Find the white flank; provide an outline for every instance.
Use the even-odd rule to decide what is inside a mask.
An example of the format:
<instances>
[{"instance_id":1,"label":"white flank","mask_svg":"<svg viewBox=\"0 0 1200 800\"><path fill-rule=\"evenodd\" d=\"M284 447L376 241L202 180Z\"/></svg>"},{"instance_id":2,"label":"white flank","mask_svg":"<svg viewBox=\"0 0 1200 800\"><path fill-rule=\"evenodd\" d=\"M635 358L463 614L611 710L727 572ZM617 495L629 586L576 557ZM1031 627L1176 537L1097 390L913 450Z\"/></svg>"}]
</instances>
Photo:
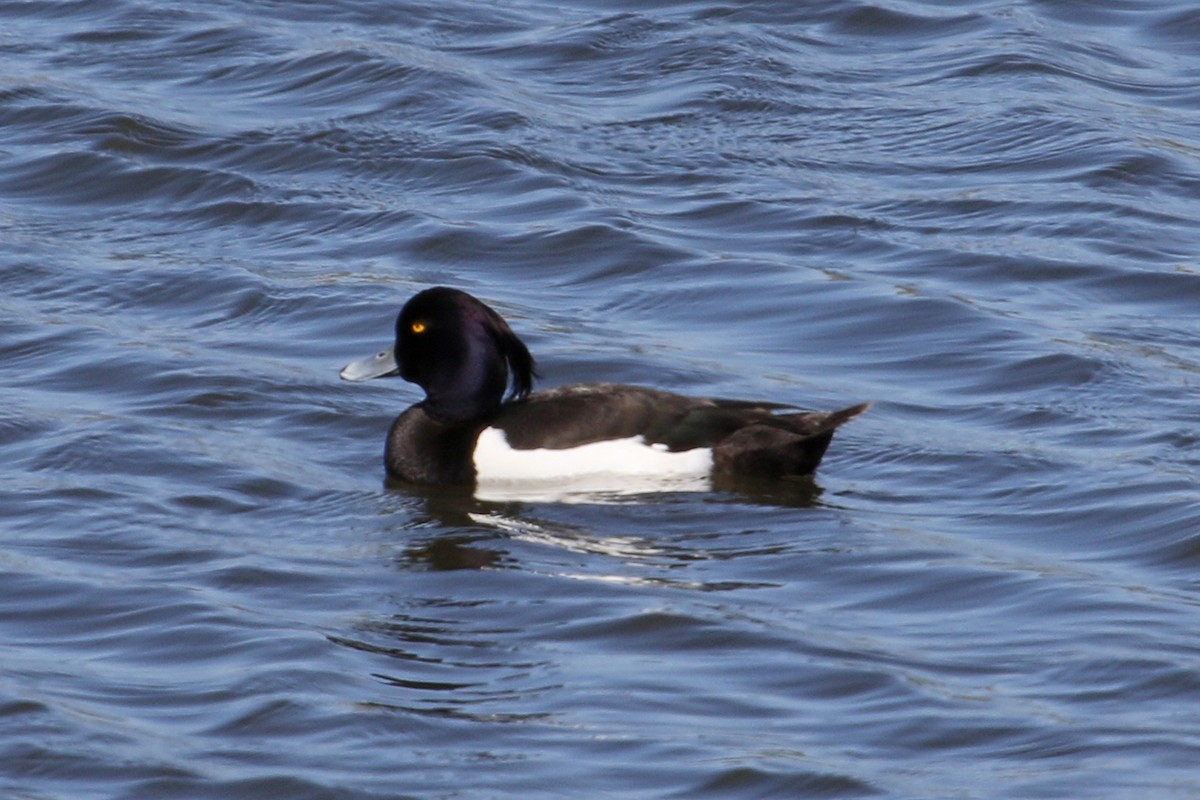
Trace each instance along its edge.
<instances>
[{"instance_id":1,"label":"white flank","mask_svg":"<svg viewBox=\"0 0 1200 800\"><path fill-rule=\"evenodd\" d=\"M490 499L546 498L578 493L609 493L626 494L659 491L703 491L708 489L712 462L712 449L702 448L673 453L660 445L648 445L639 437L593 443L570 449L517 450L510 447L502 431L489 427L480 434L474 456L478 479L478 496Z\"/></svg>"}]
</instances>

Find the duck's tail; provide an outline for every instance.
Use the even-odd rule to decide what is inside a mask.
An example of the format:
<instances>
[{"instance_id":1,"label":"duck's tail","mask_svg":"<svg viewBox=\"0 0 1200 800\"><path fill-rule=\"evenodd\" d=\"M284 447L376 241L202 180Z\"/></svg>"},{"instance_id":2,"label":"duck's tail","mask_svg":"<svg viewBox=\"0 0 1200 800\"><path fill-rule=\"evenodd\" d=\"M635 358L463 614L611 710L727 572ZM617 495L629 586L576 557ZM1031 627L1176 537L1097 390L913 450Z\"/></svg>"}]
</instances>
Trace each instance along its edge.
<instances>
[{"instance_id":1,"label":"duck's tail","mask_svg":"<svg viewBox=\"0 0 1200 800\"><path fill-rule=\"evenodd\" d=\"M872 406L871 402L865 402L839 410L825 413L819 412L812 412L797 416L810 417L819 417L814 422L816 427L812 435L828 431L832 431L865 412Z\"/></svg>"},{"instance_id":2,"label":"duck's tail","mask_svg":"<svg viewBox=\"0 0 1200 800\"><path fill-rule=\"evenodd\" d=\"M723 440L714 450L714 473L741 477L778 478L809 474L815 471L826 451L837 428L866 411L872 404L863 403L831 412L808 412L778 415L743 428Z\"/></svg>"}]
</instances>

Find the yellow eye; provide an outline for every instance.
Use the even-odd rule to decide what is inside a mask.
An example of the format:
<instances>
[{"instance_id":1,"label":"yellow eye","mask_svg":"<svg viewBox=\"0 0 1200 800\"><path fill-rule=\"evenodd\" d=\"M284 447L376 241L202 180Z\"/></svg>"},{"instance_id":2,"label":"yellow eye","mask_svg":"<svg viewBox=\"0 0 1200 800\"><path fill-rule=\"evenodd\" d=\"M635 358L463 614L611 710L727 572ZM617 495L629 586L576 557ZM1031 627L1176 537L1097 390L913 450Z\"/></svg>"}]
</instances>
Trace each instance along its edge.
<instances>
[{"instance_id":1,"label":"yellow eye","mask_svg":"<svg viewBox=\"0 0 1200 800\"><path fill-rule=\"evenodd\" d=\"M421 321L416 321L411 324L410 329L414 334L420 334L424 332L427 328L426 324Z\"/></svg>"}]
</instances>

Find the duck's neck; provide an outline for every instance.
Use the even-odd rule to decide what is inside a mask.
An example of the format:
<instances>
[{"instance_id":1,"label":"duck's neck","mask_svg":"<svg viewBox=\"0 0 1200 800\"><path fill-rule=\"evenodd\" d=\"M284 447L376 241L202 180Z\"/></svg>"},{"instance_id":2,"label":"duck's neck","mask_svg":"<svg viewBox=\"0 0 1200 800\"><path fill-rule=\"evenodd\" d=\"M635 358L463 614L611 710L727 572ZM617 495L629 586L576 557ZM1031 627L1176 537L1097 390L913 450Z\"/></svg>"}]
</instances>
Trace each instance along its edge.
<instances>
[{"instance_id":1,"label":"duck's neck","mask_svg":"<svg viewBox=\"0 0 1200 800\"><path fill-rule=\"evenodd\" d=\"M487 420L491 419L501 407L502 396L489 391L465 394L459 389L444 392L428 391L426 399L420 405L429 417L447 426L457 427L470 426L479 423L479 430L483 428Z\"/></svg>"}]
</instances>

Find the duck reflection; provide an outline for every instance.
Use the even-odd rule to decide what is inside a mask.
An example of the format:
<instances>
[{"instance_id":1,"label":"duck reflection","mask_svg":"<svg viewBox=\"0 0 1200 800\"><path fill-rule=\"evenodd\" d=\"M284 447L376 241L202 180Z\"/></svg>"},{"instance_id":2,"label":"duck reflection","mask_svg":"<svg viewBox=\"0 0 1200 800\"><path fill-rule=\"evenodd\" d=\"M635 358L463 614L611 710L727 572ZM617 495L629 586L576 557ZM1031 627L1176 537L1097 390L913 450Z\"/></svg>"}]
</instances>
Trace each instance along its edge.
<instances>
[{"instance_id":1,"label":"duck reflection","mask_svg":"<svg viewBox=\"0 0 1200 800\"><path fill-rule=\"evenodd\" d=\"M405 527L413 530L434 529L434 536L413 538L396 557L398 567L444 571L493 569L517 566L510 544L516 541L546 545L560 550L605 555L631 560L661 559L680 549L675 539L680 531L665 531L660 541L654 535L613 532L613 521L634 514L639 529L657 506L677 520L683 509L692 508L699 519L711 522L714 504L727 504L734 518L748 507L785 508L813 508L822 506L823 489L809 476L789 481L722 478L705 493L667 492L640 495L610 492L582 492L546 503L536 500L499 500L482 498L467 488L417 487L389 482L387 486L405 499L410 518ZM695 560L695 555L682 552L677 555L685 561Z\"/></svg>"}]
</instances>

